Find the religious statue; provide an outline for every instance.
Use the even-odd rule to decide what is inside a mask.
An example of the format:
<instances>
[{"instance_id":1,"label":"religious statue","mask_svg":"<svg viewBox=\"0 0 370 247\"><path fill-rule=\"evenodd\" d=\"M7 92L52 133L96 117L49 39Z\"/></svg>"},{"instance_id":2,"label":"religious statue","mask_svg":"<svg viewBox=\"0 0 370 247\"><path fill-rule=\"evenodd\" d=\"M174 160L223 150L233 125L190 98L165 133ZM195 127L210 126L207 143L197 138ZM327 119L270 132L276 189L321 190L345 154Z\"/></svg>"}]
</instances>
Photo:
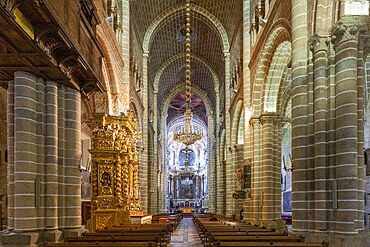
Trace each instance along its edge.
<instances>
[{"instance_id":1,"label":"religious statue","mask_svg":"<svg viewBox=\"0 0 370 247\"><path fill-rule=\"evenodd\" d=\"M244 189L244 178L243 169L241 168L239 168L235 174L236 179L236 183L235 192L233 194L233 198L238 199L245 199L245 193L246 193Z\"/></svg>"},{"instance_id":2,"label":"religious statue","mask_svg":"<svg viewBox=\"0 0 370 247\"><path fill-rule=\"evenodd\" d=\"M243 190L244 185L244 181L243 170L241 167L240 169L238 169L235 175L236 179L236 188L237 192L239 190Z\"/></svg>"}]
</instances>

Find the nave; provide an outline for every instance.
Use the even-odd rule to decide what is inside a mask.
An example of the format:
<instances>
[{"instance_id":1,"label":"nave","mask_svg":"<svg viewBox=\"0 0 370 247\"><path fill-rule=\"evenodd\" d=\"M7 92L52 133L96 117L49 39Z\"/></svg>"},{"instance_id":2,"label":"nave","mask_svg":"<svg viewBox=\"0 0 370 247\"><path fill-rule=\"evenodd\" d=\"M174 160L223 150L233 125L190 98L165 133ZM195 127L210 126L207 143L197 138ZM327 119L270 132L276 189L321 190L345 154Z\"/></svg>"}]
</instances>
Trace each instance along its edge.
<instances>
[{"instance_id":1,"label":"nave","mask_svg":"<svg viewBox=\"0 0 370 247\"><path fill-rule=\"evenodd\" d=\"M101 229L95 232L86 232L80 237L65 237L65 241L60 243L46 242L41 243L41 247L85 247L90 246L103 247L111 247L115 246L128 247L154 247L158 246L165 247L199 247L204 246L223 247L221 246L230 247L242 246L249 247L269 247L274 246L295 247L328 247L328 242L307 242L303 236L299 235L292 235L282 229L267 227L262 227L252 224L226 218L222 216L213 214L186 214L166 215L164 214L153 216L154 222L149 224L124 224L108 229Z\"/></svg>"},{"instance_id":2,"label":"nave","mask_svg":"<svg viewBox=\"0 0 370 247\"><path fill-rule=\"evenodd\" d=\"M308 242L326 242L335 247L357 247L370 246L370 123L370 21L369 0L88 0L0 0L0 217L1 241L4 246L35 247L44 242L66 242L70 236L79 237L88 229L91 233L128 224L141 216L178 213L190 210L194 213L211 213L261 227L284 229L289 220L288 235L303 235ZM154 224L140 229L146 237L149 241L156 240L153 232L168 227ZM172 244L191 244L190 239L179 233ZM191 224L184 221L184 229L189 231Z\"/></svg>"},{"instance_id":3,"label":"nave","mask_svg":"<svg viewBox=\"0 0 370 247\"><path fill-rule=\"evenodd\" d=\"M191 218L183 218L180 222L178 226L171 236L170 247L199 247L203 246L203 245L197 231L193 221Z\"/></svg>"}]
</instances>

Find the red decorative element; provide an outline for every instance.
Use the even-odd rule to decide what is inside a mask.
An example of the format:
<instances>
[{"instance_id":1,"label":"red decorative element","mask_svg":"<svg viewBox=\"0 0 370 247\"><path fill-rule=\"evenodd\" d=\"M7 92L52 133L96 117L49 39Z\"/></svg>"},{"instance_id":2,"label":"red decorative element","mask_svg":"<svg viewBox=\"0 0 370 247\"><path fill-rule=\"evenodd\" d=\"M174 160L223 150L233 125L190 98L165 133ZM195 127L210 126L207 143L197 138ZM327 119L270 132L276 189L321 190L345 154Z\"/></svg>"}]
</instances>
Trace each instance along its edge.
<instances>
[{"instance_id":1,"label":"red decorative element","mask_svg":"<svg viewBox=\"0 0 370 247\"><path fill-rule=\"evenodd\" d=\"M175 109L185 109L186 107L186 95L185 93L181 93L178 95L171 101L170 106L171 107ZM201 98L197 95L193 93L191 96L191 100L190 107L191 109L195 109L203 105L205 105L204 104Z\"/></svg>"}]
</instances>

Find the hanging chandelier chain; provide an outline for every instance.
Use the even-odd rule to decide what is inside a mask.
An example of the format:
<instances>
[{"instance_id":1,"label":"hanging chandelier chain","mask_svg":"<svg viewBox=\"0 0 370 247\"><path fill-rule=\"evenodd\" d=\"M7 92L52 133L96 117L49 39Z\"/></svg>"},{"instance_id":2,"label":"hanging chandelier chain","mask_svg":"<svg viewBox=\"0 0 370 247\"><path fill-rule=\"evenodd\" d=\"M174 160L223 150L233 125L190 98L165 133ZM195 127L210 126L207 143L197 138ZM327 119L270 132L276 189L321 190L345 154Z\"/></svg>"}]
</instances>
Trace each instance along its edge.
<instances>
[{"instance_id":1,"label":"hanging chandelier chain","mask_svg":"<svg viewBox=\"0 0 370 247\"><path fill-rule=\"evenodd\" d=\"M186 106L184 116L184 126L179 131L175 131L174 140L185 144L187 151L189 146L202 139L204 134L200 131L193 131L192 120L193 113L190 107L191 99L191 54L190 56L191 50L191 40L190 35L191 37L190 18L190 0L186 0L186 25L185 29L186 37L186 65L185 76ZM189 156L186 156L187 161Z\"/></svg>"},{"instance_id":2,"label":"hanging chandelier chain","mask_svg":"<svg viewBox=\"0 0 370 247\"><path fill-rule=\"evenodd\" d=\"M190 0L186 0L186 29L185 27L186 33L186 73L185 78L186 84L185 89L186 87L186 108L189 108L189 106L191 102L191 77L190 72L191 74L191 60L190 56L191 50L191 41L190 37L191 33L190 24Z\"/></svg>"}]
</instances>

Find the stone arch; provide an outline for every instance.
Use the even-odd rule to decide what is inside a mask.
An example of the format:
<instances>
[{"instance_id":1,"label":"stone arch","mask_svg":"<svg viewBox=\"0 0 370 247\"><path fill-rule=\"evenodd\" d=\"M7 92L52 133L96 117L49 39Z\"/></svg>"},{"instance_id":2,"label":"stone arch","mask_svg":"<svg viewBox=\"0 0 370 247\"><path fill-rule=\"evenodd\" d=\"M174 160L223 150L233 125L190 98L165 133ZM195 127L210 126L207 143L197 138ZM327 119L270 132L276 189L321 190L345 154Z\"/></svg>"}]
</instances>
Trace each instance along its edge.
<instances>
[{"instance_id":1,"label":"stone arch","mask_svg":"<svg viewBox=\"0 0 370 247\"><path fill-rule=\"evenodd\" d=\"M150 25L147 30L144 36L143 43L143 53L149 53L149 49L150 41L157 28L160 24L162 22L169 18L178 12L184 10L186 6L185 3L181 3L165 10L158 16L155 19ZM191 10L203 16L211 22L214 26L220 35L222 42L224 51L228 53L230 46L226 30L218 19L212 14L207 10L199 6L190 3Z\"/></svg>"},{"instance_id":2,"label":"stone arch","mask_svg":"<svg viewBox=\"0 0 370 247\"><path fill-rule=\"evenodd\" d=\"M106 92L102 93L95 93L95 100L96 101L104 102L105 106L104 108L108 108L106 113L113 114L113 108L115 95L118 95L119 89L116 83L119 80L115 78L118 76L115 73L116 70L113 67L112 59L116 59L108 52L113 50L106 41L106 38L104 38L106 35L102 29L103 27L99 24L96 29L96 36L98 41L102 48L104 55L102 62L102 69L103 79L105 83L106 88ZM98 111L96 107L99 107L96 102L95 103L95 111L99 112L101 109Z\"/></svg>"},{"instance_id":3,"label":"stone arch","mask_svg":"<svg viewBox=\"0 0 370 247\"><path fill-rule=\"evenodd\" d=\"M206 109L208 120L208 124L206 130L208 131L207 135L207 139L208 153L209 157L213 157L213 150L214 146L212 144L215 139L215 127L213 121L213 115L214 115L210 100L206 93L198 87L194 85L191 90L200 97L203 101ZM166 139L167 134L166 121L166 116L167 110L172 99L178 94L185 91L185 85L179 84L173 88L171 92L163 101L161 109L161 121L159 127L162 130L160 140L161 138L161 142L162 148L167 146ZM213 159L208 159L208 173L210 173L214 163ZM165 148L164 148L162 154L163 160L162 164L166 164ZM210 185L212 184L212 178L208 176L208 188L211 189ZM167 174L164 175L167 177Z\"/></svg>"},{"instance_id":4,"label":"stone arch","mask_svg":"<svg viewBox=\"0 0 370 247\"><path fill-rule=\"evenodd\" d=\"M180 53L173 56L162 64L160 68L158 70L155 76L154 83L154 91L158 91L159 83L161 77L166 68L171 64L176 61L180 59L185 58L185 53ZM208 62L201 57L195 54L191 54L191 58L199 62L205 66L210 72L213 78L215 89L220 87L219 86L219 79L214 69L210 66Z\"/></svg>"},{"instance_id":5,"label":"stone arch","mask_svg":"<svg viewBox=\"0 0 370 247\"><path fill-rule=\"evenodd\" d=\"M283 81L280 88L279 93L277 100L277 113L281 116L285 116L287 106L289 105L287 104L291 104L291 96L292 98L291 91L291 70L290 68L286 68L285 76L283 76ZM283 88L284 81L285 83L285 88ZM291 120L290 117L289 120Z\"/></svg>"},{"instance_id":6,"label":"stone arch","mask_svg":"<svg viewBox=\"0 0 370 247\"><path fill-rule=\"evenodd\" d=\"M162 105L161 113L161 117L162 121L165 121L165 114L168 107L171 101L175 96L181 92L185 91L185 85L181 84L178 84L178 85L174 87L170 94L164 99L163 100L161 105ZM203 101L205 105L206 110L208 117L209 118L213 116L213 111L211 103L209 98L205 92L197 86L193 84L192 89L196 95L197 94Z\"/></svg>"},{"instance_id":7,"label":"stone arch","mask_svg":"<svg viewBox=\"0 0 370 247\"><path fill-rule=\"evenodd\" d=\"M290 26L289 22L285 19L278 19L272 26L269 31L270 34L264 43L264 48L262 52L261 57L257 69L252 88L252 99L253 110L254 116L258 116L262 113L263 109L263 100L262 102L264 84L266 80L266 76L268 73L273 56L278 46L282 43L286 41L291 41L290 31Z\"/></svg>"},{"instance_id":8,"label":"stone arch","mask_svg":"<svg viewBox=\"0 0 370 247\"><path fill-rule=\"evenodd\" d=\"M137 106L137 102L136 102L132 100L130 100L129 109L131 111L133 111L136 121L137 125L136 128L137 130L141 130L142 128L142 118L141 114L138 109L140 109Z\"/></svg>"},{"instance_id":9,"label":"stone arch","mask_svg":"<svg viewBox=\"0 0 370 247\"><path fill-rule=\"evenodd\" d=\"M239 121L241 116L241 114L243 110L243 100L238 100L236 104L235 111L234 111L232 124L231 131L231 144L237 144L238 134L239 125Z\"/></svg>"},{"instance_id":10,"label":"stone arch","mask_svg":"<svg viewBox=\"0 0 370 247\"><path fill-rule=\"evenodd\" d=\"M277 112L279 92L283 85L282 85L285 80L284 75L286 76L287 67L291 58L291 44L289 41L285 41L280 43L273 54L271 63L269 68L267 77L263 87L264 88L263 97L263 107L262 105L263 112Z\"/></svg>"}]
</instances>

